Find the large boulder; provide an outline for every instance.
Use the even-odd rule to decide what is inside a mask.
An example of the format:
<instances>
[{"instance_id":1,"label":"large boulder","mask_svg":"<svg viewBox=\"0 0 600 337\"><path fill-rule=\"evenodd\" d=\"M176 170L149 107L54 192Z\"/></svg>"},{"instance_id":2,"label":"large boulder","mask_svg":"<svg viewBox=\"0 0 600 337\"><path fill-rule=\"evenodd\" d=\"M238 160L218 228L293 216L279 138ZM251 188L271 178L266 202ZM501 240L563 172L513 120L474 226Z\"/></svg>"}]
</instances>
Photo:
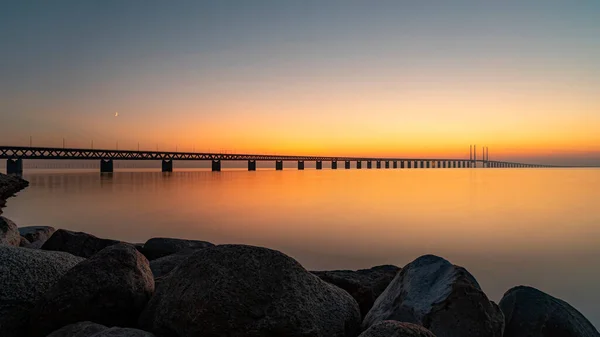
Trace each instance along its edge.
<instances>
[{"instance_id":1,"label":"large boulder","mask_svg":"<svg viewBox=\"0 0 600 337\"><path fill-rule=\"evenodd\" d=\"M453 265L445 259L431 255L427 255L419 258L404 267L378 299L363 321L363 329L366 329L378 322L385 320L393 320L412 323L421 325L433 332L437 337L457 337L461 336L480 337L502 337L504 325L504 318L498 306L488 299L473 276L464 268Z\"/></svg>"},{"instance_id":2,"label":"large boulder","mask_svg":"<svg viewBox=\"0 0 600 337\"><path fill-rule=\"evenodd\" d=\"M594 327L581 313L564 301L551 296L532 287L518 286L507 291L500 302L500 307L504 313L506 325L504 336L509 337L596 337L600 336L599 332Z\"/></svg>"},{"instance_id":3,"label":"large boulder","mask_svg":"<svg viewBox=\"0 0 600 337\"><path fill-rule=\"evenodd\" d=\"M88 258L107 247L113 245L120 243L119 241L98 238L89 234L81 232L76 232L60 229L53 233L50 238L42 245L41 249L45 250L60 251L67 252L80 257Z\"/></svg>"},{"instance_id":4,"label":"large boulder","mask_svg":"<svg viewBox=\"0 0 600 337\"><path fill-rule=\"evenodd\" d=\"M140 327L163 337L204 336L285 336L292 337L299 336L356 337L360 331L360 316L358 304L347 292L321 280L307 271L296 261L280 252L264 248L240 245L221 245L197 251L171 272L159 287L140 318Z\"/></svg>"},{"instance_id":5,"label":"large boulder","mask_svg":"<svg viewBox=\"0 0 600 337\"><path fill-rule=\"evenodd\" d=\"M59 278L75 265L85 259L61 252L51 252L0 245L0 336L5 337L12 337L21 335L27 323L27 318L34 305Z\"/></svg>"},{"instance_id":6,"label":"large boulder","mask_svg":"<svg viewBox=\"0 0 600 337\"><path fill-rule=\"evenodd\" d=\"M35 244L37 248L41 247L53 234L57 230L50 226L29 226L25 227L21 227L18 229L21 236L23 237L32 244Z\"/></svg>"},{"instance_id":7,"label":"large boulder","mask_svg":"<svg viewBox=\"0 0 600 337\"><path fill-rule=\"evenodd\" d=\"M189 240L169 238L152 238L145 243L142 250L144 254L150 261L185 250L195 250L202 249L214 246L213 244L208 242L195 240Z\"/></svg>"},{"instance_id":8,"label":"large boulder","mask_svg":"<svg viewBox=\"0 0 600 337\"><path fill-rule=\"evenodd\" d=\"M154 292L154 282L147 259L135 249L132 245L121 243L106 248L70 270L52 287L45 294L37 303L31 315L30 328L30 335L41 337L65 325L82 321L89 321L110 326L135 327L139 315Z\"/></svg>"},{"instance_id":9,"label":"large boulder","mask_svg":"<svg viewBox=\"0 0 600 337\"><path fill-rule=\"evenodd\" d=\"M128 328L111 327L111 328L91 322L87 321L68 325L60 329L55 331L46 337L154 337L154 335L148 332L140 330Z\"/></svg>"},{"instance_id":10,"label":"large boulder","mask_svg":"<svg viewBox=\"0 0 600 337\"><path fill-rule=\"evenodd\" d=\"M25 188L30 184L23 179L19 177L15 176L10 176L0 173L0 200L5 200L12 196L16 193Z\"/></svg>"},{"instance_id":11,"label":"large boulder","mask_svg":"<svg viewBox=\"0 0 600 337\"><path fill-rule=\"evenodd\" d=\"M387 320L389 321L382 321L375 324L361 334L359 337L437 337L432 332L421 326L415 324L395 321Z\"/></svg>"},{"instance_id":12,"label":"large boulder","mask_svg":"<svg viewBox=\"0 0 600 337\"><path fill-rule=\"evenodd\" d=\"M0 216L0 245L8 245L12 246L19 247L21 240L18 228L12 221L4 217Z\"/></svg>"},{"instance_id":13,"label":"large boulder","mask_svg":"<svg viewBox=\"0 0 600 337\"><path fill-rule=\"evenodd\" d=\"M350 293L359 304L362 318L366 315L373 305L375 301L399 272L401 268L391 265L375 266L370 269L366 269L354 271L347 270L325 271L315 271L311 272L323 280L339 287Z\"/></svg>"}]
</instances>

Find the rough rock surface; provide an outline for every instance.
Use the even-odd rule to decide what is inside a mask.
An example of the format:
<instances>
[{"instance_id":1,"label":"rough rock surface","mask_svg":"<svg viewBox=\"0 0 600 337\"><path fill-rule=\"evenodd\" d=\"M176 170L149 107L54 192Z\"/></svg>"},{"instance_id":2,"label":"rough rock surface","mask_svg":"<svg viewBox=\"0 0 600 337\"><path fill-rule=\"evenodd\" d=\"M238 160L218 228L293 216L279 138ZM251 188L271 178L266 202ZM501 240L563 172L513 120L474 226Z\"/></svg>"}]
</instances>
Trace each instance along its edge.
<instances>
[{"instance_id":1,"label":"rough rock surface","mask_svg":"<svg viewBox=\"0 0 600 337\"><path fill-rule=\"evenodd\" d=\"M347 270L325 271L313 271L312 273L316 275L325 281L341 288L350 293L358 303L360 308L362 317L366 315L373 305L375 301L399 272L401 268L391 265L378 266L368 269L353 271Z\"/></svg>"},{"instance_id":2,"label":"rough rock surface","mask_svg":"<svg viewBox=\"0 0 600 337\"><path fill-rule=\"evenodd\" d=\"M360 316L358 304L347 292L321 280L307 271L296 261L280 252L264 248L240 245L221 245L197 251L172 272L159 287L140 318L140 327L161 337L190 336L222 336L226 330L226 336L277 336L328 337L357 336L360 331Z\"/></svg>"},{"instance_id":3,"label":"rough rock surface","mask_svg":"<svg viewBox=\"0 0 600 337\"><path fill-rule=\"evenodd\" d=\"M21 240L17 225L10 220L4 217L0 216L0 245L8 245L18 247L20 246Z\"/></svg>"},{"instance_id":4,"label":"rough rock surface","mask_svg":"<svg viewBox=\"0 0 600 337\"><path fill-rule=\"evenodd\" d=\"M11 196L27 187L29 183L23 179L19 177L13 176L8 176L4 174L0 173L0 199L5 200L11 197Z\"/></svg>"},{"instance_id":5,"label":"rough rock surface","mask_svg":"<svg viewBox=\"0 0 600 337\"><path fill-rule=\"evenodd\" d=\"M504 313L506 324L504 337L599 337L599 333L589 321L579 312L567 303L532 287L518 286L507 291L500 302L500 307Z\"/></svg>"},{"instance_id":6,"label":"rough rock surface","mask_svg":"<svg viewBox=\"0 0 600 337\"><path fill-rule=\"evenodd\" d=\"M12 337L21 334L25 328L28 316L36 301L66 272L84 259L62 252L51 252L0 245L0 336L5 337Z\"/></svg>"},{"instance_id":7,"label":"rough rock surface","mask_svg":"<svg viewBox=\"0 0 600 337\"><path fill-rule=\"evenodd\" d=\"M386 321L382 321L375 324L361 334L359 337L435 337L435 335L430 331L416 324L388 320Z\"/></svg>"},{"instance_id":8,"label":"rough rock surface","mask_svg":"<svg viewBox=\"0 0 600 337\"><path fill-rule=\"evenodd\" d=\"M437 337L457 337L461 336L480 337L502 337L504 325L504 317L498 306L488 299L473 276L462 267L455 266L443 258L431 255L427 255L419 258L404 267L377 300L363 321L363 330L380 321L387 320L393 320L418 324L423 326L433 332Z\"/></svg>"},{"instance_id":9,"label":"rough rock surface","mask_svg":"<svg viewBox=\"0 0 600 337\"><path fill-rule=\"evenodd\" d=\"M183 262L196 251L194 250L184 250L177 253L159 258L154 260L150 261L150 267L155 279L163 277L169 273Z\"/></svg>"},{"instance_id":10,"label":"rough rock surface","mask_svg":"<svg viewBox=\"0 0 600 337\"><path fill-rule=\"evenodd\" d=\"M50 226L28 226L26 227L20 227L19 230L20 235L26 239L32 244L35 243L40 246L51 237L56 230Z\"/></svg>"},{"instance_id":11,"label":"rough rock surface","mask_svg":"<svg viewBox=\"0 0 600 337\"><path fill-rule=\"evenodd\" d=\"M50 238L42 245L41 250L63 251L81 257L88 258L107 247L113 245L120 243L119 241L99 238L89 234L81 232L76 232L60 229L53 233Z\"/></svg>"},{"instance_id":12,"label":"rough rock surface","mask_svg":"<svg viewBox=\"0 0 600 337\"><path fill-rule=\"evenodd\" d=\"M68 325L48 335L47 337L154 337L154 335L148 332L140 330L128 328L121 328L115 327L109 328L105 326L87 321Z\"/></svg>"},{"instance_id":13,"label":"rough rock surface","mask_svg":"<svg viewBox=\"0 0 600 337\"><path fill-rule=\"evenodd\" d=\"M36 304L31 316L30 325L30 336L44 336L57 329L68 324L84 321L89 321L110 326L117 326L130 327L135 326L139 315L154 292L154 281L146 258L135 249L132 245L121 243L106 248L70 270L52 287L44 295Z\"/></svg>"},{"instance_id":14,"label":"rough rock surface","mask_svg":"<svg viewBox=\"0 0 600 337\"><path fill-rule=\"evenodd\" d=\"M27 239L21 236L20 238L20 242L19 247L25 247L31 244Z\"/></svg>"},{"instance_id":15,"label":"rough rock surface","mask_svg":"<svg viewBox=\"0 0 600 337\"><path fill-rule=\"evenodd\" d=\"M169 238L152 238L145 243L143 247L143 253L150 261L185 250L195 250L202 249L214 246L213 244L205 241L189 240Z\"/></svg>"}]
</instances>

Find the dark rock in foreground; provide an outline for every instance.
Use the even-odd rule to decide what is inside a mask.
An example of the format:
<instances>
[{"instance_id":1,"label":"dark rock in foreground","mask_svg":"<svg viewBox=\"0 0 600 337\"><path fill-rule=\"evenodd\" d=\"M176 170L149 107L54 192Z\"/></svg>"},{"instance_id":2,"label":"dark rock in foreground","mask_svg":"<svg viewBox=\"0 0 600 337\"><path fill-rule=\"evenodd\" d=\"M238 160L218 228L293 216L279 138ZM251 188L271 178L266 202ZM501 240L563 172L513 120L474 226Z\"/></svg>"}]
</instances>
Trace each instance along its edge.
<instances>
[{"instance_id":1,"label":"dark rock in foreground","mask_svg":"<svg viewBox=\"0 0 600 337\"><path fill-rule=\"evenodd\" d=\"M163 277L169 273L183 262L196 251L194 250L185 250L174 254L166 256L150 261L150 267L152 271L153 275L155 279Z\"/></svg>"},{"instance_id":2,"label":"dark rock in foreground","mask_svg":"<svg viewBox=\"0 0 600 337\"><path fill-rule=\"evenodd\" d=\"M74 255L86 258L88 258L107 247L113 245L120 243L120 241L98 238L90 234L59 229L42 245L41 249L46 250L67 252Z\"/></svg>"},{"instance_id":3,"label":"dark rock in foreground","mask_svg":"<svg viewBox=\"0 0 600 337\"><path fill-rule=\"evenodd\" d=\"M20 235L29 241L30 244L35 244L37 248L41 247L53 234L57 230L50 226L30 226L26 227L20 227L19 230Z\"/></svg>"},{"instance_id":4,"label":"dark rock in foreground","mask_svg":"<svg viewBox=\"0 0 600 337\"><path fill-rule=\"evenodd\" d=\"M598 332L590 322L580 313L574 308L567 303L534 288L523 286L518 286L507 291L500 302L500 306L505 315L506 325L504 336L507 337L596 337L600 336Z\"/></svg>"},{"instance_id":5,"label":"dark rock in foreground","mask_svg":"<svg viewBox=\"0 0 600 337\"><path fill-rule=\"evenodd\" d=\"M13 176L8 176L4 174L0 173L0 200L5 200L27 187L29 183L23 179L19 177Z\"/></svg>"},{"instance_id":6,"label":"dark rock in foreground","mask_svg":"<svg viewBox=\"0 0 600 337\"><path fill-rule=\"evenodd\" d=\"M152 238L145 243L143 247L143 253L150 261L185 250L196 250L215 246L211 243L203 241L168 238Z\"/></svg>"},{"instance_id":7,"label":"dark rock in foreground","mask_svg":"<svg viewBox=\"0 0 600 337\"><path fill-rule=\"evenodd\" d=\"M64 274L83 259L63 252L51 252L0 245L0 336L5 337L12 337L21 335L26 327L28 315L36 302Z\"/></svg>"},{"instance_id":8,"label":"dark rock in foreground","mask_svg":"<svg viewBox=\"0 0 600 337\"><path fill-rule=\"evenodd\" d=\"M6 245L18 247L20 246L21 238L19 233L18 228L12 221L4 217L0 217L0 245Z\"/></svg>"},{"instance_id":9,"label":"dark rock in foreground","mask_svg":"<svg viewBox=\"0 0 600 337\"><path fill-rule=\"evenodd\" d=\"M90 321L111 326L131 327L136 325L138 317L152 295L154 291L154 281L146 258L131 245L122 243L115 245L109 246L87 260L82 262L70 270L53 286L46 293L36 304L31 316L30 325L30 335L42 337L55 330L68 324L84 321Z\"/></svg>"},{"instance_id":10,"label":"dark rock in foreground","mask_svg":"<svg viewBox=\"0 0 600 337\"><path fill-rule=\"evenodd\" d=\"M388 320L389 321L382 321L375 324L361 334L359 337L437 337L432 332L418 325L414 324Z\"/></svg>"},{"instance_id":11,"label":"dark rock in foreground","mask_svg":"<svg viewBox=\"0 0 600 337\"><path fill-rule=\"evenodd\" d=\"M455 266L443 258L431 255L427 255L419 258L404 267L377 300L363 322L363 328L366 329L378 322L385 320L393 320L418 324L423 326L433 332L437 337L502 337L504 325L504 317L498 306L488 299L473 276L462 267Z\"/></svg>"},{"instance_id":12,"label":"dark rock in foreground","mask_svg":"<svg viewBox=\"0 0 600 337\"><path fill-rule=\"evenodd\" d=\"M348 293L321 280L307 271L296 261L280 252L264 248L239 245L221 245L197 251L166 277L140 318L140 326L162 337L209 336L251 336L354 337L360 332L360 315L357 303Z\"/></svg>"},{"instance_id":13,"label":"dark rock in foreground","mask_svg":"<svg viewBox=\"0 0 600 337\"><path fill-rule=\"evenodd\" d=\"M360 308L362 317L366 316L376 300L394 278L401 269L391 265L375 266L370 269L366 269L354 271L347 270L325 271L315 271L311 272L323 280L339 287L350 293L358 303Z\"/></svg>"},{"instance_id":14,"label":"dark rock in foreground","mask_svg":"<svg viewBox=\"0 0 600 337\"><path fill-rule=\"evenodd\" d=\"M148 332L140 330L128 328L121 328L115 327L109 328L105 326L88 321L68 325L48 335L47 337L154 337L154 335Z\"/></svg>"}]
</instances>

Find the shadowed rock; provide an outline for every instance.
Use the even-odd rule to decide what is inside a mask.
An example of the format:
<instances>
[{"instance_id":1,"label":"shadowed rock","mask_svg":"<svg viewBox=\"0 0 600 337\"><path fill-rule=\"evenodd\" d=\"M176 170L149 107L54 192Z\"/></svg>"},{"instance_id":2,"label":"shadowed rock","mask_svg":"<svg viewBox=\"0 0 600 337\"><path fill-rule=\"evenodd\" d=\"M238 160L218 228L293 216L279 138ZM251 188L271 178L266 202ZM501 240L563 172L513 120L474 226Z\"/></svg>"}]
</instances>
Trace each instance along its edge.
<instances>
[{"instance_id":1,"label":"shadowed rock","mask_svg":"<svg viewBox=\"0 0 600 337\"><path fill-rule=\"evenodd\" d=\"M0 245L0 336L5 337L21 336L26 327L27 318L36 301L71 268L85 259L61 252L51 252Z\"/></svg>"},{"instance_id":2,"label":"shadowed rock","mask_svg":"<svg viewBox=\"0 0 600 337\"><path fill-rule=\"evenodd\" d=\"M31 244L27 239L21 236L20 239L19 247L25 247Z\"/></svg>"},{"instance_id":3,"label":"shadowed rock","mask_svg":"<svg viewBox=\"0 0 600 337\"><path fill-rule=\"evenodd\" d=\"M504 336L509 337L596 337L600 335L591 323L579 312L567 303L532 287L518 286L507 291L499 304L505 316L506 325Z\"/></svg>"},{"instance_id":4,"label":"shadowed rock","mask_svg":"<svg viewBox=\"0 0 600 337\"><path fill-rule=\"evenodd\" d=\"M91 322L81 322L68 325L48 335L47 337L154 337L154 335L148 332L140 330L128 328L121 328L115 327L109 328L105 326Z\"/></svg>"},{"instance_id":5,"label":"shadowed rock","mask_svg":"<svg viewBox=\"0 0 600 337\"><path fill-rule=\"evenodd\" d=\"M353 296L358 303L360 308L362 317L366 315L373 305L375 301L399 272L400 268L391 265L375 266L370 269L366 269L354 271L347 270L325 271L315 271L311 272L323 280L339 287L345 290Z\"/></svg>"},{"instance_id":6,"label":"shadowed rock","mask_svg":"<svg viewBox=\"0 0 600 337\"><path fill-rule=\"evenodd\" d=\"M8 176L4 174L0 173L0 200L5 200L27 187L29 183L23 179L19 177L13 176Z\"/></svg>"},{"instance_id":7,"label":"shadowed rock","mask_svg":"<svg viewBox=\"0 0 600 337\"><path fill-rule=\"evenodd\" d=\"M113 245L120 243L119 241L99 238L89 234L81 232L74 232L62 229L59 229L52 234L50 238L42 245L41 250L63 251L78 256L88 258L107 247Z\"/></svg>"},{"instance_id":8,"label":"shadowed rock","mask_svg":"<svg viewBox=\"0 0 600 337\"><path fill-rule=\"evenodd\" d=\"M139 315L154 292L154 281L146 258L135 249L132 245L121 243L106 248L67 272L36 304L31 316L30 325L30 336L45 336L49 333L65 325L83 321L89 321L110 326L134 327Z\"/></svg>"},{"instance_id":9,"label":"shadowed rock","mask_svg":"<svg viewBox=\"0 0 600 337\"><path fill-rule=\"evenodd\" d=\"M169 274L157 290L140 318L140 326L162 337L201 336L205 337L226 335L232 337L251 336L356 337L360 330L360 316L358 304L347 292L325 282L308 272L296 261L280 252L264 248L240 245L222 245L197 251Z\"/></svg>"},{"instance_id":10,"label":"shadowed rock","mask_svg":"<svg viewBox=\"0 0 600 337\"><path fill-rule=\"evenodd\" d=\"M496 304L488 300L473 276L462 267L455 266L444 259L433 255L427 255L419 258L404 267L377 300L363 321L363 328L366 329L380 321L387 320L393 320L418 324L423 326L433 332L437 337L502 337L504 320L502 313Z\"/></svg>"},{"instance_id":11,"label":"shadowed rock","mask_svg":"<svg viewBox=\"0 0 600 337\"><path fill-rule=\"evenodd\" d=\"M179 252L185 250L196 250L215 246L211 243L203 241L168 238L152 238L145 243L142 250L144 254L149 260L153 260Z\"/></svg>"},{"instance_id":12,"label":"shadowed rock","mask_svg":"<svg viewBox=\"0 0 600 337\"><path fill-rule=\"evenodd\" d=\"M359 337L437 337L432 332L416 324L393 321L387 320L389 321L382 321L375 324L361 334Z\"/></svg>"},{"instance_id":13,"label":"shadowed rock","mask_svg":"<svg viewBox=\"0 0 600 337\"><path fill-rule=\"evenodd\" d=\"M26 239L31 243L29 244L35 244L35 247L39 248L52 236L55 231L55 228L48 226L30 226L26 227L20 227L19 230L20 235Z\"/></svg>"},{"instance_id":14,"label":"shadowed rock","mask_svg":"<svg viewBox=\"0 0 600 337\"><path fill-rule=\"evenodd\" d=\"M150 267L152 271L154 278L159 278L164 276L171 272L175 268L183 262L197 250L184 250L174 254L166 256L150 261Z\"/></svg>"},{"instance_id":15,"label":"shadowed rock","mask_svg":"<svg viewBox=\"0 0 600 337\"><path fill-rule=\"evenodd\" d=\"M4 217L0 217L0 245L8 245L12 246L19 247L21 242L21 238L19 233L18 228L12 221Z\"/></svg>"}]
</instances>

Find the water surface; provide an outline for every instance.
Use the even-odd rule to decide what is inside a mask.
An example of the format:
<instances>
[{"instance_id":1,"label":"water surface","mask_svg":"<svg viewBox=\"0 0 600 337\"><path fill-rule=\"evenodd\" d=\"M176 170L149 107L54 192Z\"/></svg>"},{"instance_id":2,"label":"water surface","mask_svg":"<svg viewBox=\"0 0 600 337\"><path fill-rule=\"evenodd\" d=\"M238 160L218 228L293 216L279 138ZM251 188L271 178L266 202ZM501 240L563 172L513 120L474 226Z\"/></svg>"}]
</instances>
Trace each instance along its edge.
<instances>
[{"instance_id":1,"label":"water surface","mask_svg":"<svg viewBox=\"0 0 600 337\"><path fill-rule=\"evenodd\" d=\"M260 170L256 172L237 170L218 172L191 170L165 174L153 171L118 172L102 176L96 171L68 171L29 170L25 176L32 185L9 202L4 214L20 225L47 225L90 233L102 237L138 242L159 236L206 240L216 243L242 243L268 247L282 251L296 259L308 269L355 269L388 263L402 266L423 254L437 254L467 268L477 279L488 295L497 302L506 290L515 285L531 285L565 300L584 313L596 326L600 326L600 206L600 169L489 169L349 170L339 169L335 171Z\"/></svg>"}]
</instances>

